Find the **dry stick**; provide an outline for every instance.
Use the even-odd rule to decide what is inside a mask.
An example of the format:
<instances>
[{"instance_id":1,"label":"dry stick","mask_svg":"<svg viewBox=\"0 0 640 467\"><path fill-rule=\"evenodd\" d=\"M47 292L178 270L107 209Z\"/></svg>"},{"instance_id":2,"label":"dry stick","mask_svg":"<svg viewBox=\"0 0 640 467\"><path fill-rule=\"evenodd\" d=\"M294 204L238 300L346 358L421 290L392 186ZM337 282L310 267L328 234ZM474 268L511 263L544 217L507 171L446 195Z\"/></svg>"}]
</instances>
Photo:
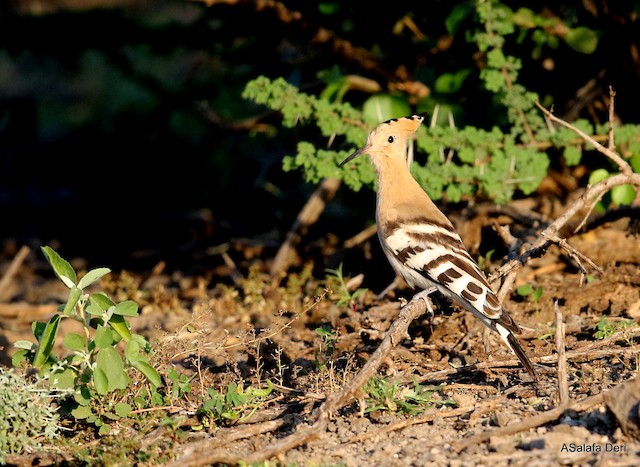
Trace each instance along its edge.
<instances>
[{"instance_id":1,"label":"dry stick","mask_svg":"<svg viewBox=\"0 0 640 467\"><path fill-rule=\"evenodd\" d=\"M236 464L238 461L234 454L220 447L231 443L238 440L253 437L262 434L275 431L279 429L288 422L281 418L261 423L258 423L235 429L223 436L188 444L182 451L182 456L178 457L175 461L169 464L170 467L193 467L217 463Z\"/></svg>"},{"instance_id":2,"label":"dry stick","mask_svg":"<svg viewBox=\"0 0 640 467\"><path fill-rule=\"evenodd\" d=\"M362 231L354 236L346 240L343 244L345 248L352 248L362 243L377 233L377 225L373 224Z\"/></svg>"},{"instance_id":3,"label":"dry stick","mask_svg":"<svg viewBox=\"0 0 640 467\"><path fill-rule=\"evenodd\" d=\"M478 405L475 404L450 410L432 409L417 416L400 421L384 427L375 431L371 431L351 438L344 444L350 444L360 442L411 426L429 422L437 418L442 419L455 417L464 415L477 409Z\"/></svg>"},{"instance_id":4,"label":"dry stick","mask_svg":"<svg viewBox=\"0 0 640 467\"><path fill-rule=\"evenodd\" d=\"M552 242L556 243L563 249L567 251L568 255L572 258L577 262L579 267L584 274L586 274L586 270L581 264L580 260L587 262L592 268L601 274L605 272L589 258L583 254L567 243L566 239L561 238L556 236L551 236L543 232L541 235L547 236Z\"/></svg>"},{"instance_id":5,"label":"dry stick","mask_svg":"<svg viewBox=\"0 0 640 467\"><path fill-rule=\"evenodd\" d=\"M499 299L502 301L506 295L511 289L517 273L526 263L530 258L541 256L552 242L549 238L557 238L559 230L579 211L612 188L619 185L630 184L640 188L640 174L626 174L622 173L613 176L587 188L578 199L573 202L559 217L544 230L535 242L528 247L526 251L517 257L512 259L496 270L491 276L490 281L493 281L502 276L506 276L498 294Z\"/></svg>"},{"instance_id":6,"label":"dry stick","mask_svg":"<svg viewBox=\"0 0 640 467\"><path fill-rule=\"evenodd\" d=\"M316 222L321 214L324 210L326 205L334 196L340 185L340 181L332 178L325 178L314 192L301 211L287 234L285 242L282 244L275 257L270 270L271 276L276 276L280 273L287 270L291 261L291 255L295 247L299 242L301 238L301 231Z\"/></svg>"},{"instance_id":7,"label":"dry stick","mask_svg":"<svg viewBox=\"0 0 640 467\"><path fill-rule=\"evenodd\" d=\"M492 362L483 362L454 369L438 370L415 378L415 381L419 383L434 381L447 378L452 375L467 371L493 370L498 368L513 367L520 365L519 359L508 360ZM575 360L582 357L587 357L592 360L615 355L621 356L631 355L636 356L639 350L628 348L620 348L595 350L590 347L583 349L574 351L566 352L566 360ZM531 358L532 363L538 363L553 364L558 362L558 355L551 355L543 357ZM605 341L599 341L600 344Z\"/></svg>"},{"instance_id":8,"label":"dry stick","mask_svg":"<svg viewBox=\"0 0 640 467\"><path fill-rule=\"evenodd\" d=\"M30 252L30 248L26 246L22 246L12 261L7 270L5 274L0 281L0 301L4 300L7 287L17 272L24 261L26 257Z\"/></svg>"},{"instance_id":9,"label":"dry stick","mask_svg":"<svg viewBox=\"0 0 640 467\"><path fill-rule=\"evenodd\" d=\"M571 410L577 412L583 411L600 404L604 401L604 396L608 391L589 397L581 401L565 406L561 406L551 410L504 427L486 431L472 436L460 442L452 442L452 448L455 452L459 452L469 447L486 441L493 437L505 436L514 434L534 428L553 421L562 416L566 411Z\"/></svg>"},{"instance_id":10,"label":"dry stick","mask_svg":"<svg viewBox=\"0 0 640 467\"><path fill-rule=\"evenodd\" d=\"M623 174L628 175L633 173L631 166L613 149L608 148L604 146L578 128L559 118L554 115L540 104L536 102L537 107L539 108L548 119L561 125L573 131L581 137L585 141L593 145L597 151L609 158L618 166ZM612 125L613 121L610 121L610 125ZM608 144L612 144L610 140Z\"/></svg>"},{"instance_id":11,"label":"dry stick","mask_svg":"<svg viewBox=\"0 0 640 467\"><path fill-rule=\"evenodd\" d=\"M615 116L614 105L615 97L616 93L610 85L609 88L609 108L608 106L609 114L609 122L608 143L607 145L608 149L613 151L615 150L614 135L614 124Z\"/></svg>"},{"instance_id":12,"label":"dry stick","mask_svg":"<svg viewBox=\"0 0 640 467\"><path fill-rule=\"evenodd\" d=\"M563 314L556 300L554 304L556 319L556 344L558 356L558 361L557 368L560 403L561 408L568 405L570 401L568 388L567 367L567 363L565 351L565 327L563 319Z\"/></svg>"},{"instance_id":13,"label":"dry stick","mask_svg":"<svg viewBox=\"0 0 640 467\"><path fill-rule=\"evenodd\" d=\"M494 406L498 404L503 404L508 395L516 391L519 386L513 386L497 396L491 398L487 400L450 410L432 409L426 411L415 417L410 418L394 423L388 425L378 430L372 431L350 438L345 444L349 444L362 441L394 431L400 430L407 427L432 421L436 418L450 418L465 414L469 412L474 412L484 408ZM447 387L452 390L455 385L451 385Z\"/></svg>"}]
</instances>

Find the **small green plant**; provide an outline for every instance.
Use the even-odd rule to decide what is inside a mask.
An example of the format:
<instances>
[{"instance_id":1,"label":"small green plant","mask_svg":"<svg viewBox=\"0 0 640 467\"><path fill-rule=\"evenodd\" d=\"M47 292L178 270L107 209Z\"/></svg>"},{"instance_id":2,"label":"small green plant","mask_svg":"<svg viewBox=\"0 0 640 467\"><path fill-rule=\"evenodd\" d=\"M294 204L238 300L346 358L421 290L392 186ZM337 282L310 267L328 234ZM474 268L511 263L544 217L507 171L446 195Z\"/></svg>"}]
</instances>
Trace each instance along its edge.
<instances>
[{"instance_id":1,"label":"small green plant","mask_svg":"<svg viewBox=\"0 0 640 467\"><path fill-rule=\"evenodd\" d=\"M6 464L6 454L22 454L26 448L38 448L42 446L42 442L51 441L57 437L59 418L56 405L52 403L52 397L48 390L44 390L35 383L31 383L11 369L0 368L0 464Z\"/></svg>"},{"instance_id":2,"label":"small green plant","mask_svg":"<svg viewBox=\"0 0 640 467\"><path fill-rule=\"evenodd\" d=\"M17 341L14 346L21 349L12 356L14 365L30 364L39 371L39 376L48 380L50 388L75 390L71 412L74 417L94 424L102 435L110 430L109 421L126 417L131 410L131 406L124 402L114 402L114 398L105 397L109 393L126 390L131 382L127 369L132 368L140 372L152 386L159 387L162 382L158 373L150 364L146 355L151 353L150 344L143 336L131 333L128 318L138 316L138 304L129 300L116 303L104 292L86 293L88 287L110 272L109 268L99 268L88 271L80 280L71 265L50 247L44 246L42 250L53 271L69 290L69 299L47 323L34 322L32 327L37 344L27 341ZM82 324L83 334L67 333L62 340L62 346L72 353L61 359L52 351L58 340L58 329L61 319L72 319ZM123 349L124 359L118 351L118 347Z\"/></svg>"},{"instance_id":3,"label":"small green plant","mask_svg":"<svg viewBox=\"0 0 640 467\"><path fill-rule=\"evenodd\" d=\"M377 410L386 410L414 415L421 413L427 408L437 405L456 405L450 398L444 401L434 396L443 386L425 386L415 383L413 388L404 388L397 383L386 378L380 377L374 377L367 382L363 388L364 393L367 395L366 401L367 405L365 412L371 412Z\"/></svg>"},{"instance_id":4,"label":"small green plant","mask_svg":"<svg viewBox=\"0 0 640 467\"><path fill-rule=\"evenodd\" d=\"M337 332L327 325L324 325L315 329L316 334L321 337L321 342L319 350L315 352L315 364L317 369L321 369L326 368L327 363L333 356L336 350L337 338Z\"/></svg>"},{"instance_id":5,"label":"small green plant","mask_svg":"<svg viewBox=\"0 0 640 467\"><path fill-rule=\"evenodd\" d=\"M600 340L605 339L610 337L617 332L618 332L636 325L635 321L630 319L615 320L615 321L608 318L607 315L603 315L597 324L597 330L594 334L594 338Z\"/></svg>"},{"instance_id":6,"label":"small green plant","mask_svg":"<svg viewBox=\"0 0 640 467\"><path fill-rule=\"evenodd\" d=\"M536 305L536 309L538 307L538 303L544 292L543 287L539 287L535 288L529 283L525 283L517 287L516 290L517 295L524 297Z\"/></svg>"},{"instance_id":7,"label":"small green plant","mask_svg":"<svg viewBox=\"0 0 640 467\"><path fill-rule=\"evenodd\" d=\"M490 263L492 257L495 252L495 249L490 249L484 256L480 256L478 259L478 264L481 270L486 270L487 265Z\"/></svg>"},{"instance_id":8,"label":"small green plant","mask_svg":"<svg viewBox=\"0 0 640 467\"><path fill-rule=\"evenodd\" d=\"M271 381L267 380L267 388L258 388L251 386L245 389L241 385L231 382L224 393L219 392L212 388L208 389L208 398L197 412L206 420L210 420L219 425L226 425L246 420L253 414L272 392L273 388Z\"/></svg>"},{"instance_id":9,"label":"small green plant","mask_svg":"<svg viewBox=\"0 0 640 467\"><path fill-rule=\"evenodd\" d=\"M344 278L343 271L343 264L341 263L336 269L325 269L328 276L328 288L333 288L334 284L338 290L338 298L335 303L339 306L343 306L347 305L353 307L356 299L368 290L365 288L357 288L354 292L350 292L347 286L347 283Z\"/></svg>"},{"instance_id":10,"label":"small green plant","mask_svg":"<svg viewBox=\"0 0 640 467\"><path fill-rule=\"evenodd\" d=\"M178 373L175 368L172 368L167 375L168 380L170 381L168 393L174 398L178 399L187 394L191 392L191 382L195 376L187 376L186 374Z\"/></svg>"}]
</instances>

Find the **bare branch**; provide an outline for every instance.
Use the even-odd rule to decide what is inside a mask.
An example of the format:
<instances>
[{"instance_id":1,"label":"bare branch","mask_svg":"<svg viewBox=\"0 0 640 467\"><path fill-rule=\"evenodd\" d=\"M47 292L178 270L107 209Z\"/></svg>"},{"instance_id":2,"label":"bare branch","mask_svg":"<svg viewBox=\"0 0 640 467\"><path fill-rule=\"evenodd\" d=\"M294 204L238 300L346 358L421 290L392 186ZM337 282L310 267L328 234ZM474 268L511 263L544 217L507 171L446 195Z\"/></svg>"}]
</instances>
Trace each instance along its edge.
<instances>
[{"instance_id":1,"label":"bare branch","mask_svg":"<svg viewBox=\"0 0 640 467\"><path fill-rule=\"evenodd\" d=\"M556 345L558 356L557 370L559 391L560 407L567 406L570 402L567 373L567 363L565 351L565 327L563 318L563 314L559 306L557 301L555 301L554 306L556 318Z\"/></svg>"},{"instance_id":2,"label":"bare branch","mask_svg":"<svg viewBox=\"0 0 640 467\"><path fill-rule=\"evenodd\" d=\"M599 143L591 136L567 122L559 118L554 115L540 104L536 102L537 107L539 108L548 119L577 133L582 139L591 144L601 153L613 161L620 169L623 174L629 175L633 173L631 166L615 151L606 147Z\"/></svg>"},{"instance_id":3,"label":"bare branch","mask_svg":"<svg viewBox=\"0 0 640 467\"><path fill-rule=\"evenodd\" d=\"M574 201L559 217L544 230L533 244L529 245L523 253L517 257L507 262L492 274L492 278L506 276L498 294L498 296L502 301L511 288L518 272L531 258L542 256L548 247L552 243L549 239L558 237L560 231L576 213L583 209L592 202L594 198L601 196L615 186L627 184L632 184L640 189L640 174L633 173L629 174L621 173L608 178L594 185L588 187L579 198Z\"/></svg>"},{"instance_id":4,"label":"bare branch","mask_svg":"<svg viewBox=\"0 0 640 467\"><path fill-rule=\"evenodd\" d=\"M610 85L609 90L609 122L608 143L607 148L612 151L615 151L614 134L614 128L615 114L614 107L615 97L616 93Z\"/></svg>"}]
</instances>

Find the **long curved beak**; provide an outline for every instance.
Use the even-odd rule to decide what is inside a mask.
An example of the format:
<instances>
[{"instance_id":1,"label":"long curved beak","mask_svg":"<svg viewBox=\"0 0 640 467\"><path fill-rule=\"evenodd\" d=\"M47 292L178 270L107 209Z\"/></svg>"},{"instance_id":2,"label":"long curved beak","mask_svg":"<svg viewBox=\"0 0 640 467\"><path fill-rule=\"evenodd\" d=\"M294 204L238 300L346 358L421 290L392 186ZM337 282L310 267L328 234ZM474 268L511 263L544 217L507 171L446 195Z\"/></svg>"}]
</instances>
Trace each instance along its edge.
<instances>
[{"instance_id":1,"label":"long curved beak","mask_svg":"<svg viewBox=\"0 0 640 467\"><path fill-rule=\"evenodd\" d=\"M347 163L360 155L364 154L369 149L368 145L364 146L364 147L359 149L349 156L343 161L339 164L339 168L343 166Z\"/></svg>"}]
</instances>

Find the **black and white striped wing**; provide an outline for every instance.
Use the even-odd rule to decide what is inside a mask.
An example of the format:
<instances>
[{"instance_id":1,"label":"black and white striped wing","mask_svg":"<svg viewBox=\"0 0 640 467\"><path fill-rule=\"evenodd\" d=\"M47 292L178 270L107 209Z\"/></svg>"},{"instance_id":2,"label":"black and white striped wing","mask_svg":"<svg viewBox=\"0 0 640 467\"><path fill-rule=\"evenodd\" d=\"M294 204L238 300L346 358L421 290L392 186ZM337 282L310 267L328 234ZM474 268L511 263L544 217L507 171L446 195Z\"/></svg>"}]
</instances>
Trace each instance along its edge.
<instances>
[{"instance_id":1,"label":"black and white striped wing","mask_svg":"<svg viewBox=\"0 0 640 467\"><path fill-rule=\"evenodd\" d=\"M484 275L467 251L458 235L450 224L438 223L424 219L420 219L409 223L405 222L393 227L384 238L388 255L394 256L394 267L405 279L410 286L424 288L430 285L434 285L478 316L487 325L494 328L493 321L498 320L503 313L501 305L492 291Z\"/></svg>"},{"instance_id":2,"label":"black and white striped wing","mask_svg":"<svg viewBox=\"0 0 640 467\"><path fill-rule=\"evenodd\" d=\"M476 262L471 257L451 224L434 222L424 218L388 226L381 236L384 251L393 267L411 287L426 289L435 285L441 292L454 300L476 316L486 326L497 332L535 380L536 376L532 365L513 333L520 333L519 327L503 309Z\"/></svg>"}]
</instances>

